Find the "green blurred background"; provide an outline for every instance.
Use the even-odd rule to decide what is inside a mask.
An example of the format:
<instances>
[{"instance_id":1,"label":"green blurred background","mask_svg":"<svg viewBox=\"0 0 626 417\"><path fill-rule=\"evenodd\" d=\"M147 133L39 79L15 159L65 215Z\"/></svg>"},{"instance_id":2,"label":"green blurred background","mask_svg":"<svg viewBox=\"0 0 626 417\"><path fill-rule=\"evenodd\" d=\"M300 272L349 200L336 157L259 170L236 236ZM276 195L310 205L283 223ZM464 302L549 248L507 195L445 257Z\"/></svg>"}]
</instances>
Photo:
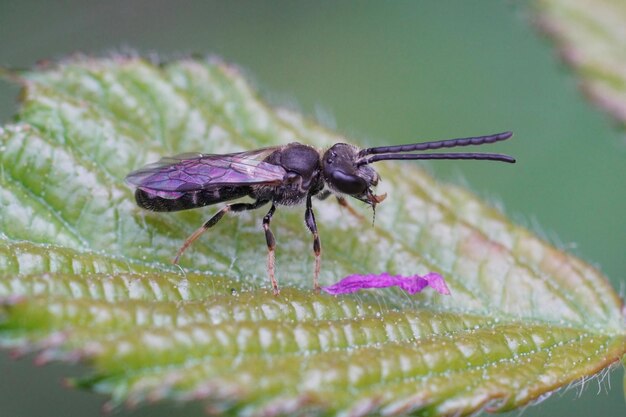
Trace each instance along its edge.
<instances>
[{"instance_id":1,"label":"green blurred background","mask_svg":"<svg viewBox=\"0 0 626 417\"><path fill-rule=\"evenodd\" d=\"M23 1L0 0L0 66L27 67L41 59L55 59L78 51L98 55L129 50L171 58L190 53L215 54L242 67L270 102L293 107L324 122L358 143L382 144L486 134L506 130L515 131L515 140L489 149L514 154L520 163L512 167L487 163L441 162L428 165L440 179L466 184L485 198L503 206L511 218L602 269L623 293L626 264L623 247L626 237L626 140L610 119L584 100L571 73L559 63L552 45L533 30L529 3L522 1L443 2L439 1L349 2L259 1L255 2L171 1ZM81 373L81 368L57 365L36 369L29 358L14 363L6 352L0 353L0 416L97 416L106 397L62 388L62 376ZM561 392L537 406L526 409L523 416L626 416L620 369L601 377ZM201 406L161 405L115 413L122 416L201 415ZM16 111L17 87L0 82L0 122L9 122Z\"/></svg>"}]
</instances>

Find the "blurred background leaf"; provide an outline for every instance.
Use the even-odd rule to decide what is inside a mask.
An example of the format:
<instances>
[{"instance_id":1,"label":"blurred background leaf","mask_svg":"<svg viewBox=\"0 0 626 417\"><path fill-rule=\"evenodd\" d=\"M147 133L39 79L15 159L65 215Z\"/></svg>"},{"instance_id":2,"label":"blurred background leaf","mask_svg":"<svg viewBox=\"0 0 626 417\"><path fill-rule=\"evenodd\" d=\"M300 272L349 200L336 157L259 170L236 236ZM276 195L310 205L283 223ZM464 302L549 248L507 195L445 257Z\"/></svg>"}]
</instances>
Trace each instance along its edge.
<instances>
[{"instance_id":1,"label":"blurred background leaf","mask_svg":"<svg viewBox=\"0 0 626 417\"><path fill-rule=\"evenodd\" d=\"M580 79L583 90L590 99L614 117L622 126L626 125L626 6L622 0L536 0L537 23L555 41L561 56L567 64L571 65Z\"/></svg>"},{"instance_id":2,"label":"blurred background leaf","mask_svg":"<svg viewBox=\"0 0 626 417\"><path fill-rule=\"evenodd\" d=\"M264 2L242 5L186 0L174 6L167 2L64 2L62 7L48 3L41 4L4 1L0 3L0 64L29 67L35 60L69 54L75 51L107 52L112 46L130 45L142 51L157 50L165 54L183 51L213 52L242 65L261 82L261 90L275 102L295 104L354 137L370 143L399 143L411 140L450 137L508 129L515 130L518 139L510 144L511 152L521 159L514 176L493 175L492 166L441 164L431 165L440 178L459 181L459 172L478 193L497 196L519 222L544 231L550 239L600 266L619 289L626 266L622 248L626 227L626 196L623 191L625 145L621 136L607 126L606 119L593 111L580 97L568 76L555 64L552 50L532 33L526 8L498 1L450 5L437 2L396 2L390 5L359 3L358 15L349 3L318 2L315 7L291 2ZM10 413L81 415L96 413L102 399L53 387L59 376L79 371L55 366L33 371L28 362L2 362L2 406ZM560 401L550 401L526 411L524 415L623 414L624 406L619 390L605 390L607 384L620 385L619 372L599 379L576 400L581 390L571 388ZM15 87L1 85L0 112L6 121L15 111ZM170 415L170 407L135 411L132 415ZM34 389L43 395L37 403L22 395Z\"/></svg>"}]
</instances>

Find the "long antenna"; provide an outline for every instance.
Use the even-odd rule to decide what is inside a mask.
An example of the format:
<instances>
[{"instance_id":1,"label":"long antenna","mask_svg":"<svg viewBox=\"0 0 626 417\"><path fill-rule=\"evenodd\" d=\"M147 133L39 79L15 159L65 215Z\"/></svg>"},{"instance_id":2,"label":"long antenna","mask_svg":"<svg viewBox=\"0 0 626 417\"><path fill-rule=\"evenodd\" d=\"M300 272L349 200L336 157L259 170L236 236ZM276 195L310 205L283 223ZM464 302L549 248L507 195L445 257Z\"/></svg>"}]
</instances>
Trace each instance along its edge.
<instances>
[{"instance_id":1,"label":"long antenna","mask_svg":"<svg viewBox=\"0 0 626 417\"><path fill-rule=\"evenodd\" d=\"M365 155L396 153L418 151L431 150L443 148L448 148L464 146L479 145L493 143L509 139L514 134L508 131L506 132L485 136L462 138L445 140L419 143L402 145L388 146L368 148L361 150L358 155L360 157L367 156Z\"/></svg>"},{"instance_id":2,"label":"long antenna","mask_svg":"<svg viewBox=\"0 0 626 417\"><path fill-rule=\"evenodd\" d=\"M417 160L434 159L475 160L484 160L497 161L511 163L515 163L516 161L513 157L501 154L477 153L436 153L434 154L388 154L376 155L359 160L356 164L358 166L364 165L383 160Z\"/></svg>"},{"instance_id":3,"label":"long antenna","mask_svg":"<svg viewBox=\"0 0 626 417\"><path fill-rule=\"evenodd\" d=\"M358 154L360 158L356 163L357 166L364 165L383 160L402 160L447 159L460 160L464 159L479 160L487 160L511 163L515 163L515 159L507 155L491 153L435 153L425 154L403 153L406 152L421 151L438 149L487 144L507 140L512 136L512 132L503 132L497 134L475 137L462 138L411 144L369 148L361 150Z\"/></svg>"}]
</instances>

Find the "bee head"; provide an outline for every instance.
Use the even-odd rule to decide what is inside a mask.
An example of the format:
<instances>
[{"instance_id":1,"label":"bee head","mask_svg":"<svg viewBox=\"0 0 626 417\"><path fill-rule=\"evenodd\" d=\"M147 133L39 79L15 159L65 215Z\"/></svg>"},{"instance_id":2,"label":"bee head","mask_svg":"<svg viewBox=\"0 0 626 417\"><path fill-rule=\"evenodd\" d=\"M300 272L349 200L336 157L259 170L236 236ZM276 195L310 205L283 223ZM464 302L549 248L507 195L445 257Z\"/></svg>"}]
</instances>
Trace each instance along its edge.
<instances>
[{"instance_id":1,"label":"bee head","mask_svg":"<svg viewBox=\"0 0 626 417\"><path fill-rule=\"evenodd\" d=\"M369 204L375 209L376 205L384 200L387 194L378 196L373 194L371 187L376 186L380 178L374 169L368 166L375 162L387 160L423 160L427 159L440 160L444 159L463 160L487 160L511 163L515 163L515 159L507 155L488 153L413 153L420 151L488 144L506 140L512 137L512 132L503 132L491 135L399 145L385 146L364 149L360 150L355 146L343 143L336 144L327 150L323 155L322 164L324 180L333 191L349 195Z\"/></svg>"},{"instance_id":2,"label":"bee head","mask_svg":"<svg viewBox=\"0 0 626 417\"><path fill-rule=\"evenodd\" d=\"M383 200L385 196L377 196L373 194L371 187L375 187L378 183L380 178L378 174L374 169L367 165L357 166L357 160L359 157L359 148L349 144L341 143L337 143L327 150L324 154L322 160L322 170L325 181L332 190L342 194L346 194L374 206Z\"/></svg>"}]
</instances>

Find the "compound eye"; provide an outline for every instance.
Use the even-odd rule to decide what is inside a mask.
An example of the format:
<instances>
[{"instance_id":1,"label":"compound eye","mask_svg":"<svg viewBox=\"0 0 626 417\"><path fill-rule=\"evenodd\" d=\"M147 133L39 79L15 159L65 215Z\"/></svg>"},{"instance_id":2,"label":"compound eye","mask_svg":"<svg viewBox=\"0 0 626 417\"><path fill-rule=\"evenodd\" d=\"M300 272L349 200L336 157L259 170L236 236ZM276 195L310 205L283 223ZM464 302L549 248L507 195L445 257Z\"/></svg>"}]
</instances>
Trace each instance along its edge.
<instances>
[{"instance_id":1,"label":"compound eye","mask_svg":"<svg viewBox=\"0 0 626 417\"><path fill-rule=\"evenodd\" d=\"M339 170L334 170L331 175L332 185L339 191L346 194L355 195L363 194L367 188L367 184L365 180L357 176L348 174L344 172Z\"/></svg>"}]
</instances>

